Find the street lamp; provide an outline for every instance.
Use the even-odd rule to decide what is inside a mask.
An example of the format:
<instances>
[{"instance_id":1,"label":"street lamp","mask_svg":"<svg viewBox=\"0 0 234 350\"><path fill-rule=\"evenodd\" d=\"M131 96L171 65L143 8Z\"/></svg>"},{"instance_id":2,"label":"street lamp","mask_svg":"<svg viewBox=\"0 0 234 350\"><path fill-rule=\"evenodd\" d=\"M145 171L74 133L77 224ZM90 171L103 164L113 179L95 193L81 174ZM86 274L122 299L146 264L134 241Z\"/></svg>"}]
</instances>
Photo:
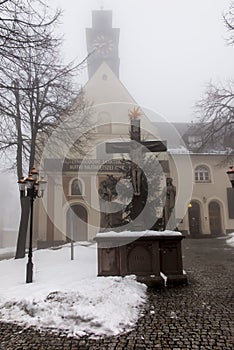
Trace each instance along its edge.
<instances>
[{"instance_id":1,"label":"street lamp","mask_svg":"<svg viewBox=\"0 0 234 350\"><path fill-rule=\"evenodd\" d=\"M232 185L232 188L234 188L234 170L233 166L230 166L227 172L226 172Z\"/></svg>"},{"instance_id":2,"label":"street lamp","mask_svg":"<svg viewBox=\"0 0 234 350\"><path fill-rule=\"evenodd\" d=\"M25 179L22 176L18 182L21 197L25 197L26 196L30 198L30 230L29 243L28 260L26 270L26 283L31 283L33 279L33 272L32 253L32 249L33 227L33 209L34 199L43 197L47 182L42 176L38 182L38 173L35 167L34 166L31 170L27 179Z\"/></svg>"}]
</instances>

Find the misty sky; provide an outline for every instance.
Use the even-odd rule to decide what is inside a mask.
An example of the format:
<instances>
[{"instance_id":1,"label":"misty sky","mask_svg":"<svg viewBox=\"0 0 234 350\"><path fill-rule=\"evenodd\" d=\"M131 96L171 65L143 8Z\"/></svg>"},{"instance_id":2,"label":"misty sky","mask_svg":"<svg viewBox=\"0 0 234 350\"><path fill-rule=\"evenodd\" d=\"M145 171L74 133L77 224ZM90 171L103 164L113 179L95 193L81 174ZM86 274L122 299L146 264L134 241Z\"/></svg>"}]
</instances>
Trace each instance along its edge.
<instances>
[{"instance_id":1,"label":"misty sky","mask_svg":"<svg viewBox=\"0 0 234 350\"><path fill-rule=\"evenodd\" d=\"M65 33L65 44L66 58L82 60L87 54L86 48L85 27L91 27L91 10L100 9L101 4L107 10L113 10L113 27L120 27L120 79L138 103L161 114L170 121L189 121L194 118L194 103L201 98L206 85L210 81L224 81L233 77L234 47L227 46L225 40L228 34L223 22L222 14L229 9L230 0L93 0L51 0L50 3L58 5L64 9L63 22L60 30ZM82 84L87 80L87 74L84 73L76 79Z\"/></svg>"}]
</instances>

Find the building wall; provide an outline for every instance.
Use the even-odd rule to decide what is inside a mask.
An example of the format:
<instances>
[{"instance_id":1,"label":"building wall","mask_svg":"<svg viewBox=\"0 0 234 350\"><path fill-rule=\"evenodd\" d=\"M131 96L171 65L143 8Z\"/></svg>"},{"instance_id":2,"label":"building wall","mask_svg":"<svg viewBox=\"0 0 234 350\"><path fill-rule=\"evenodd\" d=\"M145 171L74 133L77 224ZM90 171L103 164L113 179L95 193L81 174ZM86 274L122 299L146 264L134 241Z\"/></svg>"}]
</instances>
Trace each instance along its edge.
<instances>
[{"instance_id":1,"label":"building wall","mask_svg":"<svg viewBox=\"0 0 234 350\"><path fill-rule=\"evenodd\" d=\"M220 209L221 233L225 233L234 230L234 219L230 219L228 214L227 193L227 188L230 187L230 183L226 174L227 168L225 161L226 155L206 154L190 154L193 174L192 189L191 198L187 200L186 204L187 206L193 201L197 202L200 206L201 214L201 234L211 234L211 227L209 206L211 202L218 202ZM210 177L209 181L195 181L195 172L196 166L205 165L209 169ZM188 232L190 232L189 226L188 209L179 228ZM172 167L172 176L176 179L176 184L178 187L178 181L175 167ZM181 158L184 158L184 155L180 155Z\"/></svg>"},{"instance_id":2,"label":"building wall","mask_svg":"<svg viewBox=\"0 0 234 350\"><path fill-rule=\"evenodd\" d=\"M184 232L191 233L189 224L188 209L189 203L194 202L199 203L201 212L201 233L207 235L211 235L209 205L213 200L219 204L221 213L221 233L225 233L234 230L234 219L228 218L227 197L226 188L230 187L229 180L226 174L226 166L219 164L224 160L224 156L203 154L192 154L188 155L179 154L169 156L170 170L170 174L177 189L176 216L180 222L179 229ZM58 241L67 239L67 214L68 208L72 205L79 204L85 207L87 211L88 221L88 234L87 239L92 240L99 230L100 217L99 208L98 189L100 179L104 179L107 174L103 173L98 177L95 172L87 172L78 175L83 184L84 193L81 195L72 195L70 190L72 181L77 178L77 173L73 172L65 172L62 178L62 184L60 185L57 177L54 175L55 182L53 192L53 199L48 200L48 195L44 198L44 202L50 205L54 202L53 218L55 225L53 235L53 239ZM39 208L38 232L38 239L44 240L51 236L45 231L49 228L45 226L46 218L46 210L43 206L43 201L36 201ZM208 167L210 175L210 181L206 182L196 182L194 176L195 168L200 165L204 165Z\"/></svg>"}]
</instances>

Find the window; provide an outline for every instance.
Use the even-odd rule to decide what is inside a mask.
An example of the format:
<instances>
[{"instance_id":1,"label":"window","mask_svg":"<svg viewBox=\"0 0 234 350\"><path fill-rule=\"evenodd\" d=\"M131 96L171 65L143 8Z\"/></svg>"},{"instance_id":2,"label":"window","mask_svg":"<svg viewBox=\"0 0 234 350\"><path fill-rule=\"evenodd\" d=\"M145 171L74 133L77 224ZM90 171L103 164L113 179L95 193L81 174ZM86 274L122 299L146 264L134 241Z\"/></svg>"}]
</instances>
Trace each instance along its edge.
<instances>
[{"instance_id":1,"label":"window","mask_svg":"<svg viewBox=\"0 0 234 350\"><path fill-rule=\"evenodd\" d=\"M195 169L195 182L210 182L210 175L209 168L206 166L197 166Z\"/></svg>"},{"instance_id":2,"label":"window","mask_svg":"<svg viewBox=\"0 0 234 350\"><path fill-rule=\"evenodd\" d=\"M71 195L82 195L83 190L81 181L77 179L74 179L71 185Z\"/></svg>"}]
</instances>

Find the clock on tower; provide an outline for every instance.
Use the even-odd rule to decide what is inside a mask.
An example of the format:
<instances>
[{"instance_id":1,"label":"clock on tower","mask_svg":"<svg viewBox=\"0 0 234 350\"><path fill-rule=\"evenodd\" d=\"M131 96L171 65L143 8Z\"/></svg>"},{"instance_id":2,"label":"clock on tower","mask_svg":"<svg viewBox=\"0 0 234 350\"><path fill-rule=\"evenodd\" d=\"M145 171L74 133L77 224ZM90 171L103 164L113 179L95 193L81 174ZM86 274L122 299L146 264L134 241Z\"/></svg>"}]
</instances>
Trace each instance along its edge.
<instances>
[{"instance_id":1,"label":"clock on tower","mask_svg":"<svg viewBox=\"0 0 234 350\"><path fill-rule=\"evenodd\" d=\"M114 46L113 40L108 38L103 35L98 35L93 41L92 47L93 47L95 54L99 54L104 56L108 56L113 50Z\"/></svg>"},{"instance_id":2,"label":"clock on tower","mask_svg":"<svg viewBox=\"0 0 234 350\"><path fill-rule=\"evenodd\" d=\"M105 61L116 75L119 78L119 59L118 54L119 32L119 28L112 28L112 11L97 10L92 12L92 28L86 28L87 49L89 54L88 63L88 69L89 79L94 74L101 64Z\"/></svg>"}]
</instances>

